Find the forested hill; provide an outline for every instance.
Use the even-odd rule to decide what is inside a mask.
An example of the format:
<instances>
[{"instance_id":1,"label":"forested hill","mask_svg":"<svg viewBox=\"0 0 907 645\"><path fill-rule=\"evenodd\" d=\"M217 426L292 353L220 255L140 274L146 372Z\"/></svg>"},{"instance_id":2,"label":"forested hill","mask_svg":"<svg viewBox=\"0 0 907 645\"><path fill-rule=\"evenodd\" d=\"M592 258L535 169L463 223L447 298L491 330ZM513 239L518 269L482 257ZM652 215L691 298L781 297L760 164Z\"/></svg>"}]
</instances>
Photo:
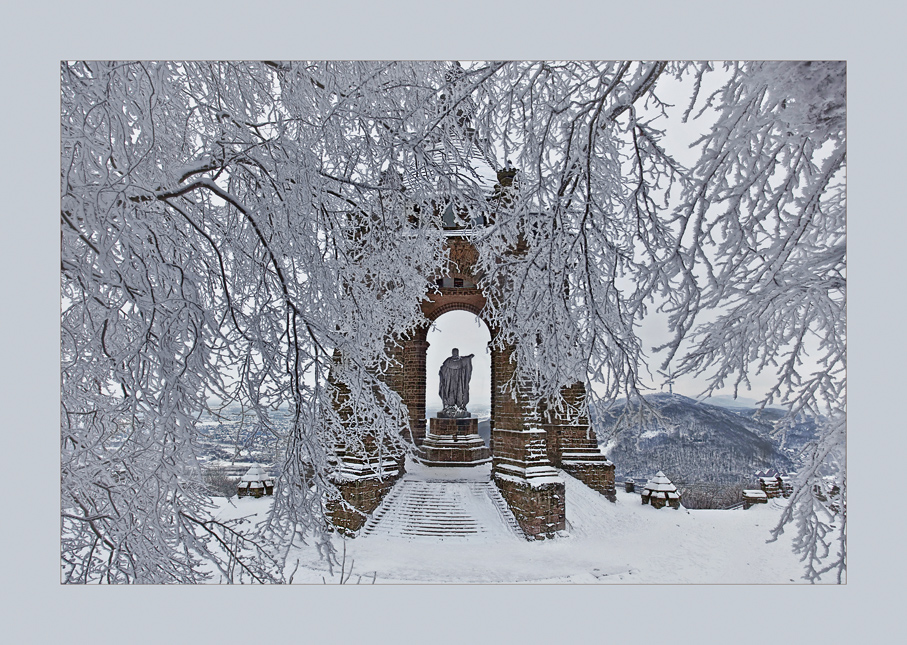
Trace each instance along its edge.
<instances>
[{"instance_id":1,"label":"forested hill","mask_svg":"<svg viewBox=\"0 0 907 645\"><path fill-rule=\"evenodd\" d=\"M791 473L795 468L796 455L812 434L813 424L810 419L800 423L789 433L786 442L779 436L772 436L773 422L784 413L769 409L757 416L754 409L729 409L707 404L677 394L653 394L645 399L660 416L640 415L638 405L627 410L626 403L619 403L608 410L592 414L598 438L609 458L615 463L618 483L627 478L645 481L661 469L672 481L694 484L740 484L748 487L755 484L754 472L770 468Z\"/></svg>"}]
</instances>

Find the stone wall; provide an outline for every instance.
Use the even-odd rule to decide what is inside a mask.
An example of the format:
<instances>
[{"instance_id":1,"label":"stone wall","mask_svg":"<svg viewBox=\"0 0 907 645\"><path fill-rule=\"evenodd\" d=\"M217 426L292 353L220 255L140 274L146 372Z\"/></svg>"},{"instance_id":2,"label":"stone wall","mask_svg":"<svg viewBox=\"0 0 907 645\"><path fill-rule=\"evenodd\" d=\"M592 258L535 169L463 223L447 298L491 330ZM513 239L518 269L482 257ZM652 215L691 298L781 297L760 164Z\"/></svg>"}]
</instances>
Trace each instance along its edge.
<instances>
[{"instance_id":1,"label":"stone wall","mask_svg":"<svg viewBox=\"0 0 907 645\"><path fill-rule=\"evenodd\" d=\"M391 389L402 396L404 390L405 378L404 366L405 358L405 339L401 338L395 338L395 343L389 340L386 344L386 349L391 360L383 374L380 375L381 380L385 382Z\"/></svg>"},{"instance_id":2,"label":"stone wall","mask_svg":"<svg viewBox=\"0 0 907 645\"><path fill-rule=\"evenodd\" d=\"M506 478L495 478L495 482L526 536L532 539L554 538L556 533L566 529L565 508L565 488L563 482L554 482L536 486Z\"/></svg>"},{"instance_id":3,"label":"stone wall","mask_svg":"<svg viewBox=\"0 0 907 645\"><path fill-rule=\"evenodd\" d=\"M451 269L451 275L455 274L464 277L474 283L478 283L478 277L475 273L475 265L478 260L478 251L467 237L452 236L447 238L446 244L449 251L449 257L452 264Z\"/></svg>"},{"instance_id":4,"label":"stone wall","mask_svg":"<svg viewBox=\"0 0 907 645\"><path fill-rule=\"evenodd\" d=\"M513 359L514 347L508 346L492 354L492 382L493 386L492 407L493 422L492 431L492 477L525 534L532 539L552 537L566 526L565 505L565 487L548 458L546 430L531 425L535 419L519 386L507 388L517 368Z\"/></svg>"},{"instance_id":5,"label":"stone wall","mask_svg":"<svg viewBox=\"0 0 907 645\"><path fill-rule=\"evenodd\" d=\"M546 452L546 436L544 430L537 429L533 430L511 430L499 428L494 429L495 450L493 456L496 463L517 465L521 468L536 465L550 465Z\"/></svg>"},{"instance_id":6,"label":"stone wall","mask_svg":"<svg viewBox=\"0 0 907 645\"><path fill-rule=\"evenodd\" d=\"M360 435L354 446L345 445L338 440L334 450L337 458L336 469L331 475L341 497L328 500L326 504L326 513L328 521L344 534L353 535L365 524L369 514L375 510L387 492L404 472L405 454L399 444L386 438L378 437L366 429L358 428ZM330 380L336 388L334 404L342 423L347 427L351 424L350 411L342 406L350 395L348 386L331 374ZM399 366L392 365L389 371L379 377L392 387L400 383L402 371ZM340 353L335 350L334 361L340 361Z\"/></svg>"},{"instance_id":7,"label":"stone wall","mask_svg":"<svg viewBox=\"0 0 907 645\"><path fill-rule=\"evenodd\" d=\"M492 352L491 368L493 429L516 430L522 430L528 421L526 414L528 405L526 400L517 387L516 393L511 389L505 389L515 373L516 365L513 355L515 350L514 346L507 346Z\"/></svg>"},{"instance_id":8,"label":"stone wall","mask_svg":"<svg viewBox=\"0 0 907 645\"><path fill-rule=\"evenodd\" d=\"M327 504L327 516L339 532L352 536L360 530L367 520L369 515L375 510L395 483L396 479L388 478L383 480L376 478L359 478L335 483L341 495L341 500L329 500Z\"/></svg>"},{"instance_id":9,"label":"stone wall","mask_svg":"<svg viewBox=\"0 0 907 645\"><path fill-rule=\"evenodd\" d=\"M616 502L615 473L615 465L609 461L605 463L587 463L581 462L564 464L563 469L571 475L581 481L586 485L600 493L612 502Z\"/></svg>"}]
</instances>

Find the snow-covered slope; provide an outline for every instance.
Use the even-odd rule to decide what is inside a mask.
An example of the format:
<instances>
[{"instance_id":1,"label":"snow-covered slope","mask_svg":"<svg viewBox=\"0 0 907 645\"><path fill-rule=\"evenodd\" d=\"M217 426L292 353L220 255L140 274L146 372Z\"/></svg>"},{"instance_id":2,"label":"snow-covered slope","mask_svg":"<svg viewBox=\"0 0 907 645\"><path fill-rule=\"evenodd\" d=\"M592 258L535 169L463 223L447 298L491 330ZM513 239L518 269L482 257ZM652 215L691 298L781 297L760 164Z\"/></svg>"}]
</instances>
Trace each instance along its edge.
<instances>
[{"instance_id":1,"label":"snow-covered slope","mask_svg":"<svg viewBox=\"0 0 907 645\"><path fill-rule=\"evenodd\" d=\"M567 534L552 540L526 541L501 532L474 534L467 538L406 537L387 534L345 539L335 533L333 540L338 554L346 553L342 566L352 583L516 583L664 583L777 584L804 583L798 556L792 552L790 530L774 542L767 542L770 529L778 522L785 501L777 500L745 510L717 510L657 509L641 504L639 496L618 490L616 503L612 503L571 476L561 473L566 485ZM297 567L293 580L298 583L338 583L342 564L328 565L314 546L300 546L289 553L287 575ZM272 498L224 500L220 518L246 517L249 529L264 518Z\"/></svg>"},{"instance_id":2,"label":"snow-covered slope","mask_svg":"<svg viewBox=\"0 0 907 645\"><path fill-rule=\"evenodd\" d=\"M788 472L795 468L791 453L783 449L778 438L772 436L772 426L767 419L756 419L745 413L702 403L681 395L657 394L645 398L662 418L639 419L638 410L627 411L625 404L619 404L610 410L596 415L595 429L607 455L616 465L618 478L630 477L644 481L660 469L676 483L685 482L693 484L721 483L726 484L750 483L756 471L771 467Z\"/></svg>"}]
</instances>

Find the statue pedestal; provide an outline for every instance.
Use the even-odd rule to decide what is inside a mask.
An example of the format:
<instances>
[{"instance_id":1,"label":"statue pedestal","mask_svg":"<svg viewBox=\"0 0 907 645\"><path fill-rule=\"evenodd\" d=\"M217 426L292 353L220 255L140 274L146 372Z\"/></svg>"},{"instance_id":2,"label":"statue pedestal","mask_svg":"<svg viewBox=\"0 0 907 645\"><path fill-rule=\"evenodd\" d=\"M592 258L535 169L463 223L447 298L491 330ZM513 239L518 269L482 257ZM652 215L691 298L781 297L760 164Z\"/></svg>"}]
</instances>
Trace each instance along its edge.
<instances>
[{"instance_id":1,"label":"statue pedestal","mask_svg":"<svg viewBox=\"0 0 907 645\"><path fill-rule=\"evenodd\" d=\"M448 467L473 466L491 462L490 450L478 433L478 418L431 418L429 430L420 449L419 461L426 465Z\"/></svg>"}]
</instances>

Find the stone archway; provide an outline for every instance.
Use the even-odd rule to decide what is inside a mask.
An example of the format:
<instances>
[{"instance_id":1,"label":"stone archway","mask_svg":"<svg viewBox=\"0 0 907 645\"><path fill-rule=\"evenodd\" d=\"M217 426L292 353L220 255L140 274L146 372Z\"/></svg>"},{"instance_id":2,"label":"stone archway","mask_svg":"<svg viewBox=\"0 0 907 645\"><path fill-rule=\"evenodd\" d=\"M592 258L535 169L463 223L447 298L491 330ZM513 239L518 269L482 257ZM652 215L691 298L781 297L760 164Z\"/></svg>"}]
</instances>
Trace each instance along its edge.
<instances>
[{"instance_id":1,"label":"stone archway","mask_svg":"<svg viewBox=\"0 0 907 645\"><path fill-rule=\"evenodd\" d=\"M457 310L471 312L485 322L491 336L491 440L492 478L528 538L552 537L565 528L565 485L554 466L560 467L613 500L614 496L614 466L598 451L597 442L586 418L561 419L552 411L534 409L519 388L506 388L504 384L513 382L517 367L513 359L514 347L495 343L498 331L482 317L487 299L474 268L478 257L477 251L467 236L453 233L446 238L451 260L451 272L446 276L436 279L436 289L420 306L427 322L409 336L389 340L389 348L395 359L394 366L383 376L388 385L400 395L409 412L409 437L417 453L426 440L428 422L426 411L426 380L427 334L432 322L445 313ZM359 509L360 488L364 501L369 493L368 475L340 486L343 497L352 506ZM582 382L564 388L564 396L577 404L586 394ZM370 514L384 493L379 493L376 499L368 498L368 507L360 510ZM343 525L355 531L359 526Z\"/></svg>"},{"instance_id":2,"label":"stone archway","mask_svg":"<svg viewBox=\"0 0 907 645\"><path fill-rule=\"evenodd\" d=\"M440 287L441 293L433 295L430 300L422 303L422 310L427 323L417 330L411 339L404 341L403 353L404 377L405 388L400 393L410 412L410 425L415 445L420 446L425 437L427 420L426 409L426 358L429 345L427 335L431 325L444 314L455 311L463 311L476 315L486 326L493 339L495 332L481 314L485 304L485 298L474 284L467 282L467 287ZM494 390L494 357L496 350L492 347L492 393ZM492 420L496 407L493 394L490 398Z\"/></svg>"},{"instance_id":3,"label":"stone archway","mask_svg":"<svg viewBox=\"0 0 907 645\"><path fill-rule=\"evenodd\" d=\"M491 461L491 447L480 434L480 425L475 405L477 399L482 399L493 409L491 378L491 357L495 351L490 342L491 331L487 323L471 303L448 302L443 305L432 307L426 312L429 325L419 330L419 338L431 339L431 343L419 344L426 350L426 390L431 387L433 391L426 391L426 433L420 445L414 446L413 457L424 465L446 467L469 467L487 464ZM446 418L440 414L441 407L429 404L438 392L439 380L437 375L443 361L450 356L454 345L458 345L461 356L474 353L469 391L468 417ZM461 325L481 321L486 328L480 332L476 327L466 339L456 333L436 334L434 325L440 320L452 318ZM451 328L442 323L449 333ZM491 419L487 423L490 432ZM480 339L472 334L486 337ZM491 409L490 414L491 418L495 412ZM466 314L458 318L457 313Z\"/></svg>"},{"instance_id":4,"label":"stone archway","mask_svg":"<svg viewBox=\"0 0 907 645\"><path fill-rule=\"evenodd\" d=\"M549 459L548 434L545 428L530 425L531 409L522 393L502 387L515 375L514 348L495 343L498 330L482 316L487 300L481 286L481 276L475 275L476 249L466 236L451 235L446 240L453 266L449 275L436 281L437 290L420 304L427 323L408 338L400 340L397 350L402 371L395 380L401 387L397 390L410 412L410 430L415 449L419 450L425 440L429 423L426 414L426 358L429 345L426 339L430 324L449 311L465 311L475 315L487 325L491 337L491 436L492 478L510 507L525 534L533 538L552 537L556 532L565 528L565 502L564 485Z\"/></svg>"}]
</instances>

